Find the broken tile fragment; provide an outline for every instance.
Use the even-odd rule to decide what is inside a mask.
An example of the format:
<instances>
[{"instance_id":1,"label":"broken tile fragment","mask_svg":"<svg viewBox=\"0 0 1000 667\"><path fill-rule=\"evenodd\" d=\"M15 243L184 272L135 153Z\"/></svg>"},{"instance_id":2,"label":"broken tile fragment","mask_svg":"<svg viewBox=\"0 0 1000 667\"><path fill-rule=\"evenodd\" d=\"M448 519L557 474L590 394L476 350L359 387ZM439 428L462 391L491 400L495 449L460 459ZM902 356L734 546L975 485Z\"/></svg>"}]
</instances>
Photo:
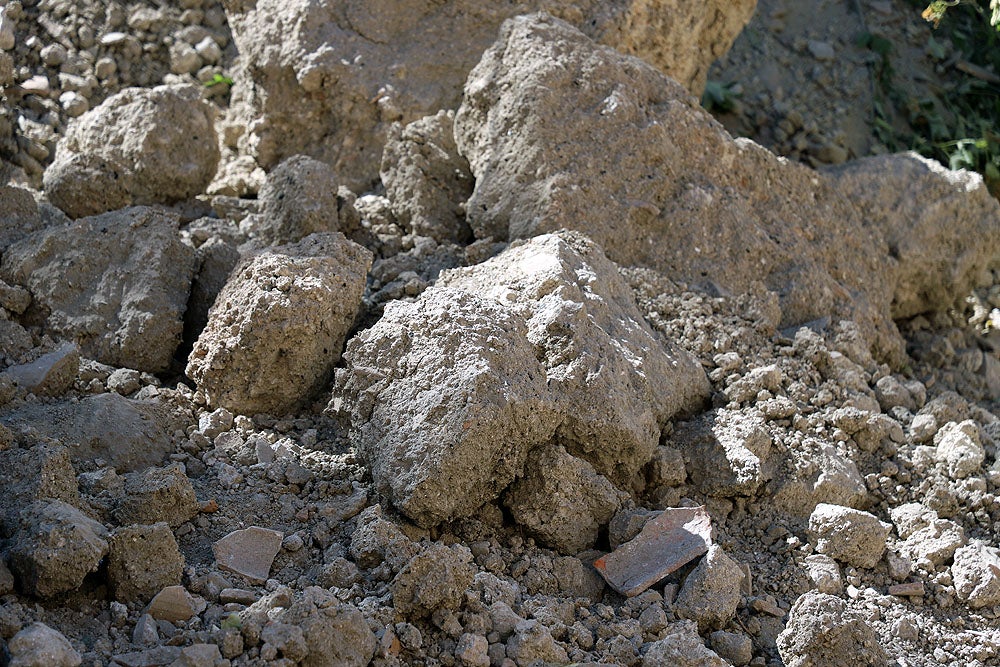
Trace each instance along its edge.
<instances>
[{"instance_id":1,"label":"broken tile fragment","mask_svg":"<svg viewBox=\"0 0 1000 667\"><path fill-rule=\"evenodd\" d=\"M594 566L613 589L628 597L637 595L682 566L707 552L711 541L711 519L703 506L691 508L669 508L647 523L635 538L594 562Z\"/></svg>"},{"instance_id":2,"label":"broken tile fragment","mask_svg":"<svg viewBox=\"0 0 1000 667\"><path fill-rule=\"evenodd\" d=\"M213 552L220 568L243 576L256 583L263 583L268 577L272 563L280 549L283 537L281 532L254 526L246 529L233 531L213 544Z\"/></svg>"}]
</instances>

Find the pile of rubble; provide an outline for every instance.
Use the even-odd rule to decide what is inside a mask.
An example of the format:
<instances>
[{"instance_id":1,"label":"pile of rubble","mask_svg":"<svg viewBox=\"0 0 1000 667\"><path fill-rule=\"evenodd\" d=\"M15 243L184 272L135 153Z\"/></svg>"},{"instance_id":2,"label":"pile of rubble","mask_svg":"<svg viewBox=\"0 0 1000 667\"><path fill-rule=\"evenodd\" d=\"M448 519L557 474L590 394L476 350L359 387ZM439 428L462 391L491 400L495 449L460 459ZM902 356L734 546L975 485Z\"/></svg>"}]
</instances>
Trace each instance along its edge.
<instances>
[{"instance_id":1,"label":"pile of rubble","mask_svg":"<svg viewBox=\"0 0 1000 667\"><path fill-rule=\"evenodd\" d=\"M38 190L0 186L0 551L0 661L27 666L449 665L512 667L546 664L691 665L989 665L1000 661L1000 462L1000 343L1000 207L978 178L907 154L867 158L819 173L726 133L690 96L748 19L754 3L522 3L486 11L459 0L441 4L224 2L234 41L243 59L226 119L196 86L156 77L111 95L67 125ZM424 58L447 34L461 36L433 59ZM206 21L214 9L186 1L184 8ZM41 1L29 9L76 24Z\"/></svg>"}]
</instances>

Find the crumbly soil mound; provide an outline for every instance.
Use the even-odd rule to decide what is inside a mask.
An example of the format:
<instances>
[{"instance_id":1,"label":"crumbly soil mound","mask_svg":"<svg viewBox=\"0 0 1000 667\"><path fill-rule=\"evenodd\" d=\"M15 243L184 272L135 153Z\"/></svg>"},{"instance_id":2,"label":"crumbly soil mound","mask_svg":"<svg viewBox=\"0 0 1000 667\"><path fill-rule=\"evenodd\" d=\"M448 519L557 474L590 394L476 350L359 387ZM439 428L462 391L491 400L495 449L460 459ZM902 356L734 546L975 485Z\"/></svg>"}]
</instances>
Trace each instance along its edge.
<instances>
[{"instance_id":1,"label":"crumbly soil mound","mask_svg":"<svg viewBox=\"0 0 1000 667\"><path fill-rule=\"evenodd\" d=\"M694 103L710 55L723 56L755 3L677 2L523 2L472 12L473 3L364 2L0 0L0 467L0 664L36 667L428 666L503 667L581 664L636 666L1000 665L1000 208L975 174L952 172L912 155L871 155L855 113L813 105L823 87L862 100L865 82L847 44L859 18L906 21L895 2L815 3L814 31L784 44L807 21L802 4L765 0L722 67L739 74L745 106L718 122ZM802 86L785 86L784 60L818 62ZM444 64L418 58L444 41L463 55ZM168 100L169 113L140 113L146 100ZM733 131L807 163L796 165ZM109 127L125 144L101 144Z\"/></svg>"}]
</instances>

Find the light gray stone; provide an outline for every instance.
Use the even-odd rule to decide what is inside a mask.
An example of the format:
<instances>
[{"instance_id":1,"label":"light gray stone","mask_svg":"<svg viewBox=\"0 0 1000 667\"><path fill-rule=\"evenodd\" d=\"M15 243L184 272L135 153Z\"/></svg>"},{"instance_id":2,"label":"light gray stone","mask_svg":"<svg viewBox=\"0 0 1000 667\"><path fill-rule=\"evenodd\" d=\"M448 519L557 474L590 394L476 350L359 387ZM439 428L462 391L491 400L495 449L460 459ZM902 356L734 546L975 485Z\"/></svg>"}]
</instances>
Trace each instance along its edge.
<instances>
[{"instance_id":1,"label":"light gray stone","mask_svg":"<svg viewBox=\"0 0 1000 667\"><path fill-rule=\"evenodd\" d=\"M811 667L821 665L825 667L855 667L862 665L869 667L886 667L890 662L873 628L856 614L849 610L845 601L832 595L811 591L799 597L792 606L786 627L777 638L778 652L786 667Z\"/></svg>"},{"instance_id":2,"label":"light gray stone","mask_svg":"<svg viewBox=\"0 0 1000 667\"><path fill-rule=\"evenodd\" d=\"M44 173L44 187L49 200L73 218L99 214L131 205L166 204L190 198L202 192L215 174L220 153L214 126L214 111L195 86L160 86L155 88L127 88L108 98L100 105L72 122L58 145L55 160Z\"/></svg>"},{"instance_id":3,"label":"light gray stone","mask_svg":"<svg viewBox=\"0 0 1000 667\"><path fill-rule=\"evenodd\" d=\"M711 545L707 553L685 580L679 592L675 605L676 614L680 617L696 621L700 629L720 629L725 627L734 616L741 599L744 574L742 568L718 545Z\"/></svg>"},{"instance_id":4,"label":"light gray stone","mask_svg":"<svg viewBox=\"0 0 1000 667\"><path fill-rule=\"evenodd\" d=\"M295 244L273 248L244 259L230 276L209 315L208 323L195 344L186 371L214 407L222 407L239 414L271 413L281 415L301 406L326 384L339 358L348 332L358 313L372 254L338 233L313 234Z\"/></svg>"},{"instance_id":5,"label":"light gray stone","mask_svg":"<svg viewBox=\"0 0 1000 667\"><path fill-rule=\"evenodd\" d=\"M10 654L9 667L76 667L81 664L82 658L63 634L41 622L35 622L18 632L8 641L7 648Z\"/></svg>"},{"instance_id":6,"label":"light gray stone","mask_svg":"<svg viewBox=\"0 0 1000 667\"><path fill-rule=\"evenodd\" d=\"M873 568L881 559L886 547L886 540L890 526L869 513L843 506L822 503L816 506L809 519L809 532L816 540L816 550L841 562L863 568Z\"/></svg>"},{"instance_id":7,"label":"light gray stone","mask_svg":"<svg viewBox=\"0 0 1000 667\"><path fill-rule=\"evenodd\" d=\"M75 343L63 343L57 349L43 355L28 364L8 367L4 372L17 381L18 385L39 396L57 396L63 394L75 381L79 367L80 351Z\"/></svg>"},{"instance_id":8,"label":"light gray stone","mask_svg":"<svg viewBox=\"0 0 1000 667\"><path fill-rule=\"evenodd\" d=\"M1000 557L996 549L976 545L961 548L955 551L952 572L956 593L973 608L991 607L1000 604Z\"/></svg>"},{"instance_id":9,"label":"light gray stone","mask_svg":"<svg viewBox=\"0 0 1000 667\"><path fill-rule=\"evenodd\" d=\"M150 372L165 371L181 338L184 313L195 268L194 250L180 242L176 217L148 208L136 207L79 220L65 227L47 228L12 245L3 254L0 278L27 287L34 298L28 313L37 313L52 338L75 341L84 356L109 364Z\"/></svg>"},{"instance_id":10,"label":"light gray stone","mask_svg":"<svg viewBox=\"0 0 1000 667\"><path fill-rule=\"evenodd\" d=\"M267 170L290 155L307 154L326 162L347 178L345 185L356 191L368 191L377 179L385 137L392 122L409 123L427 115L458 107L463 81L483 51L492 42L503 19L541 9L573 22L596 38L623 51L646 58L700 95L710 63L724 54L752 14L756 1L684 3L678 0L552 1L524 0L507 3L483 3L472 0L454 0L432 5L421 2L352 2L328 5L307 0L264 0L255 3L227 3L227 17L236 47L247 66L238 72L232 106L237 112L231 121L249 128L239 145Z\"/></svg>"}]
</instances>

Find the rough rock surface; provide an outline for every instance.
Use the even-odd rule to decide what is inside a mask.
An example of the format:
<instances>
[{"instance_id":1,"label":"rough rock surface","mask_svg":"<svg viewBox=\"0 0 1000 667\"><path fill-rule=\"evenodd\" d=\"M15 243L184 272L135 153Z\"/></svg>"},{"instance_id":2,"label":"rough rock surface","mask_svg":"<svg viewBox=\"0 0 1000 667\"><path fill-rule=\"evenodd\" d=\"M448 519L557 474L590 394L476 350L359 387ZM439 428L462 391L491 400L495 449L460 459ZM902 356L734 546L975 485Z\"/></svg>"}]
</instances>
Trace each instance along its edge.
<instances>
[{"instance_id":1,"label":"rough rock surface","mask_svg":"<svg viewBox=\"0 0 1000 667\"><path fill-rule=\"evenodd\" d=\"M133 525L114 530L108 541L108 579L117 600L127 602L137 601L144 602L166 587L180 584L184 563L173 534L166 523L161 522L150 525Z\"/></svg>"},{"instance_id":2,"label":"rough rock surface","mask_svg":"<svg viewBox=\"0 0 1000 667\"><path fill-rule=\"evenodd\" d=\"M673 279L723 292L742 292L757 279L781 297L782 327L829 317L855 319L878 357L901 364L902 344L889 315L900 273L894 263L871 260L888 254L887 230L903 229L909 219L888 207L874 217L840 193L837 180L782 160L751 142L733 139L678 86L644 63L598 46L563 21L532 15L505 22L500 38L471 73L455 123L459 151L468 158L477 184L466 208L476 237L523 238L566 227L586 232L617 262L656 268ZM952 249L961 255L980 244L972 239L996 237L997 214L983 216L983 209L998 206L977 196L972 215L954 224L967 232L948 232ZM922 279L928 284L961 286L950 278L956 267L938 265ZM947 308L958 293L951 292L944 301L925 299L917 312ZM883 224L866 226L866 221L884 216ZM904 281L903 293L913 291Z\"/></svg>"},{"instance_id":3,"label":"rough rock surface","mask_svg":"<svg viewBox=\"0 0 1000 667\"><path fill-rule=\"evenodd\" d=\"M830 595L811 591L800 597L791 609L787 626L777 639L778 650L785 665L789 667L810 667L822 665L832 667L847 667L854 665L881 667L888 665L888 658L880 645L878 636L864 620L849 612L843 599Z\"/></svg>"},{"instance_id":4,"label":"rough rock surface","mask_svg":"<svg viewBox=\"0 0 1000 667\"><path fill-rule=\"evenodd\" d=\"M212 107L202 100L200 90L192 86L162 86L150 89L132 88L121 91L73 122L59 144L55 160L44 175L45 192L51 201L73 218L95 215L127 206L169 203L190 198L202 192L215 174L219 155Z\"/></svg>"},{"instance_id":5,"label":"rough rock surface","mask_svg":"<svg viewBox=\"0 0 1000 667\"><path fill-rule=\"evenodd\" d=\"M416 303L389 307L380 322L348 343L347 367L338 373L336 395L351 412L354 437L362 453L372 462L375 479L405 514L424 525L466 514L492 499L520 473L529 450L553 437L615 483L625 486L654 455L661 425L676 414L696 408L708 393L704 373L682 352L661 342L642 320L616 270L595 245L575 234L544 236L516 246L480 265L446 272ZM412 413L405 421L407 432L387 427L386 414ZM517 438L499 437L499 433L521 433ZM445 392L442 383L463 388ZM530 424L521 423L531 413Z\"/></svg>"},{"instance_id":6,"label":"rough rock surface","mask_svg":"<svg viewBox=\"0 0 1000 667\"><path fill-rule=\"evenodd\" d=\"M641 317L616 266L605 257L600 247L579 234L561 233L538 237L511 247L498 256L479 265L444 272L436 284L490 296L518 313L528 324L528 337L544 367L548 386L563 416L557 436L570 452L589 461L597 471L620 485L628 484L635 473L651 459L659 439L659 428L673 417L696 410L708 397L708 386L703 370L685 353L655 335Z\"/></svg>"},{"instance_id":7,"label":"rough rock surface","mask_svg":"<svg viewBox=\"0 0 1000 667\"><path fill-rule=\"evenodd\" d=\"M397 221L407 230L417 235L430 237L439 242L467 243L472 237L471 230L465 220L464 203L471 195L473 182L467 161L459 155L454 136L454 111L442 112L417 120L405 126L393 125L389 133L381 163L381 178Z\"/></svg>"},{"instance_id":8,"label":"rough rock surface","mask_svg":"<svg viewBox=\"0 0 1000 667\"><path fill-rule=\"evenodd\" d=\"M955 553L952 569L956 591L959 597L967 602L972 608L992 607L1000 604L1000 558L995 547L990 549L974 546L959 548Z\"/></svg>"},{"instance_id":9,"label":"rough rock surface","mask_svg":"<svg viewBox=\"0 0 1000 667\"><path fill-rule=\"evenodd\" d=\"M292 154L308 154L332 165L352 190L366 190L377 177L385 136L392 121L408 122L458 105L463 81L505 18L542 9L564 18L586 30L592 37L647 59L700 94L710 62L723 55L753 11L756 1L689 3L670 1L569 2L562 0L533 0L487 5L469 0L451 0L433 5L394 2L317 4L306 0L249 2L224 2L235 41L244 63L236 90L240 94L247 131L242 148L267 169ZM665 30L676 21L684 30Z\"/></svg>"},{"instance_id":10,"label":"rough rock surface","mask_svg":"<svg viewBox=\"0 0 1000 667\"><path fill-rule=\"evenodd\" d=\"M565 554L575 554L593 546L602 527L606 526L619 509L626 496L604 477L596 472L589 463L568 453L560 445L548 445L534 450L526 460L524 476L518 479L505 494L504 502L517 522L524 527L542 544Z\"/></svg>"},{"instance_id":11,"label":"rough rock surface","mask_svg":"<svg viewBox=\"0 0 1000 667\"><path fill-rule=\"evenodd\" d=\"M60 501L36 501L23 508L18 516L9 553L11 568L26 593L42 597L49 597L78 588L88 574L95 571L108 551L108 532L104 525L84 515L80 510Z\"/></svg>"},{"instance_id":12,"label":"rough rock surface","mask_svg":"<svg viewBox=\"0 0 1000 667\"><path fill-rule=\"evenodd\" d=\"M258 195L261 211L246 217L241 223L241 228L263 245L273 245L294 243L313 233L338 232L338 176L329 165L304 155L297 155L284 160L269 173Z\"/></svg>"},{"instance_id":13,"label":"rough rock surface","mask_svg":"<svg viewBox=\"0 0 1000 667\"><path fill-rule=\"evenodd\" d=\"M725 497L753 495L773 474L773 463L768 460L772 445L771 437L765 427L763 419L746 419L742 413L719 410L706 413L695 420L680 424L669 437L666 443L682 452L691 463L686 467L693 482L710 494Z\"/></svg>"},{"instance_id":14,"label":"rough rock surface","mask_svg":"<svg viewBox=\"0 0 1000 667\"><path fill-rule=\"evenodd\" d=\"M187 375L196 381L211 405L242 414L268 413L283 414L311 398L328 380L359 309L366 276L372 260L371 253L337 233L314 234L295 244L273 248L247 258L234 270L210 312L208 324L197 341L188 362Z\"/></svg>"},{"instance_id":15,"label":"rough rock surface","mask_svg":"<svg viewBox=\"0 0 1000 667\"><path fill-rule=\"evenodd\" d=\"M173 464L163 468L153 468L125 475L124 488L121 500L114 512L115 518L122 524L126 525L135 523L150 524L165 522L172 528L176 528L196 515L200 511L193 487L182 466L178 464Z\"/></svg>"},{"instance_id":16,"label":"rough rock surface","mask_svg":"<svg viewBox=\"0 0 1000 667\"><path fill-rule=\"evenodd\" d=\"M936 161L924 158L914 153L877 156L853 161L828 171L836 187L866 213L865 223L885 237L891 257L897 262L891 312L895 319L911 317L932 309L939 309L978 285L980 277L1000 253L1000 241L997 234L997 202L991 195L981 176L973 172L949 170Z\"/></svg>"},{"instance_id":17,"label":"rough rock surface","mask_svg":"<svg viewBox=\"0 0 1000 667\"><path fill-rule=\"evenodd\" d=\"M62 446L39 444L28 448L14 447L0 451L0 476L5 482L5 491L0 501L4 516L17 512L34 501L53 499L75 506L80 503L76 474L72 466L68 449Z\"/></svg>"},{"instance_id":18,"label":"rough rock surface","mask_svg":"<svg viewBox=\"0 0 1000 667\"><path fill-rule=\"evenodd\" d=\"M18 385L39 396L58 396L64 393L73 383L79 371L79 348L73 343L64 343L55 350L45 354L30 363L6 368L5 373L16 381Z\"/></svg>"},{"instance_id":19,"label":"rough rock surface","mask_svg":"<svg viewBox=\"0 0 1000 667\"><path fill-rule=\"evenodd\" d=\"M10 656L9 667L78 667L83 660L64 635L43 623L37 622L25 628L12 637L7 645Z\"/></svg>"},{"instance_id":20,"label":"rough rock surface","mask_svg":"<svg viewBox=\"0 0 1000 667\"><path fill-rule=\"evenodd\" d=\"M26 287L34 297L27 316L43 323L49 335L77 342L84 356L110 364L151 372L165 371L180 340L191 281L195 268L194 250L180 242L177 218L150 208L136 207L78 220L65 227L47 228L14 244L3 253L0 278Z\"/></svg>"},{"instance_id":21,"label":"rough rock surface","mask_svg":"<svg viewBox=\"0 0 1000 667\"><path fill-rule=\"evenodd\" d=\"M0 189L0 241L0 255L10 244L31 233L37 231L44 225L36 202L30 191L23 188L3 185Z\"/></svg>"},{"instance_id":22,"label":"rough rock surface","mask_svg":"<svg viewBox=\"0 0 1000 667\"><path fill-rule=\"evenodd\" d=\"M168 409L158 402L128 399L116 393L104 393L79 399L47 404L27 404L0 415L0 421L14 428L30 428L45 436L58 439L66 445L72 459L79 462L101 458L122 473L157 465L174 448L171 438L173 419Z\"/></svg>"},{"instance_id":23,"label":"rough rock surface","mask_svg":"<svg viewBox=\"0 0 1000 667\"><path fill-rule=\"evenodd\" d=\"M346 667L365 667L375 654L378 644L375 636L359 610L352 605L342 603L325 590L309 588L304 599L293 604L279 616L277 620L301 628L309 652L301 664L305 667L325 667L335 665Z\"/></svg>"},{"instance_id":24,"label":"rough rock surface","mask_svg":"<svg viewBox=\"0 0 1000 667\"><path fill-rule=\"evenodd\" d=\"M527 338L527 326L521 318L494 301L456 289L435 287L426 291L416 303L392 302L378 323L350 340L345 353L346 369L337 372L335 396L342 397L351 414L352 436L360 454L369 461L376 485L403 513L422 526L470 514L495 497L520 474L530 449L550 439L560 421L547 394L545 375Z\"/></svg>"},{"instance_id":25,"label":"rough rock surface","mask_svg":"<svg viewBox=\"0 0 1000 667\"><path fill-rule=\"evenodd\" d=\"M936 448L935 455L936 460L944 465L949 476L955 479L963 479L981 471L982 465L986 455L985 450L980 441L979 428L973 420L966 420L960 423L950 422L943 425L934 436L934 443Z\"/></svg>"},{"instance_id":26,"label":"rough rock surface","mask_svg":"<svg viewBox=\"0 0 1000 667\"><path fill-rule=\"evenodd\" d=\"M881 158L856 167L859 178L800 169L790 186L775 162L747 144L730 154L710 123L686 123L682 107L647 120L676 122L686 134L668 165L688 165L701 149L720 150L680 176L720 199L753 193L744 209L691 205L714 223L725 214L752 232L757 216L778 210L770 232L784 245L783 229L840 221L841 209L808 200L812 188L838 187L866 230L886 227L885 245L851 242L844 274L869 261L901 276L895 297L872 307L892 317L894 307L927 298L938 310L895 321L911 356L893 370L871 356L871 324L847 307L797 328L783 325L780 303L789 294L821 299L807 240L786 252L803 272L780 276L747 268L732 290L712 277L631 266L602 270L595 259L545 251L531 261L554 257L566 271L519 271L513 285L496 272L460 290L519 322L517 352L536 365L539 381L544 427L494 500L426 528L396 514L349 434L348 414L307 403L286 415L241 415L213 406L178 372L236 258L261 246L238 227L272 198L277 217L290 222L321 200L343 234L377 254L362 300L358 331L372 326L391 301L416 302L445 268L479 265L508 248L495 240L440 242L461 218L466 195L436 189L464 165L438 107L400 120L400 141L382 155L400 161L393 188L356 197L332 181L373 179L370 162L345 160L335 179L274 181L260 200L217 195L259 194L266 173L238 150L244 128L221 124L220 147L229 163L208 194L170 206L181 219L180 240L197 251L203 285L187 300L192 322L170 368L153 375L83 357L60 375L58 398L29 393L10 377L67 341L45 329L26 289L0 277L0 423L0 588L0 663L49 667L61 657L24 650L22 632L84 665L199 667L275 665L524 667L529 664L775 666L812 653L814 665L864 663L872 654L858 638L875 635L893 665L987 667L1000 659L997 628L1000 524L1000 411L1000 268L977 271L995 244L988 203L964 175L942 173L910 158ZM225 108L235 56L221 1L0 0L0 181L38 184L66 123L123 86L171 81L200 81L211 102ZM802 156L838 163L838 128L860 116L854 108L833 123L805 108L797 120L784 104L826 81L847 100L842 72L867 89L874 57L846 47L865 13L872 31L924 52L956 52L928 31L886 31L881 15L920 17L905 0L850 3L761 0L756 20L787 48L752 62L768 93L762 111L787 134ZM39 600L8 567L12 549L47 540L19 532L21 509L57 500L72 505L110 532L108 554L78 587ZM650 419L660 399L647 348L616 348L618 325L632 320L690 354L708 377L712 403ZM806 520L820 502L853 507L894 523L882 560L867 568L821 554ZM0 251L45 227L68 229L71 221L37 192L0 188ZM576 137L571 113L555 116L548 143L526 144L511 160L575 149L576 168L609 156L602 126ZM651 0L635 8L629 34L655 33L643 46L693 38L684 13L712 8L695 2L661 14L666 2ZM622 508L593 544L616 550L562 555L544 542L545 519L578 518L565 533L588 544L603 508L585 509L592 490ZM699 270L720 273L744 250L723 236L704 246L672 233L641 239L680 255L711 254ZM471 405L458 402L423 411L385 409L378 417L386 434L449 419L460 436ZM427 397L450 381L447 348L436 355L406 355L399 374L427 380L410 396ZM169 569L149 607L120 585L119 558ZM294 2L315 11L400 20L401 3ZM778 639L797 600L815 588L841 600L803 621L795 611L781 646L812 646L783 660ZM334 66L385 83L423 70L431 58L402 61L389 73L352 55ZM617 175L632 164L613 155L612 169L575 192L584 207L614 197ZM212 548L232 532L249 537L226 544L255 562L253 581L227 570ZM119 525L119 518L181 520L175 501L193 487L200 512L176 526ZM150 531L178 550L139 549L117 555L116 537ZM709 540L741 566L703 585ZM479 340L475 318L452 331L490 350L510 332L497 328ZM176 466L162 497L153 491L159 468L142 484L131 469L165 464ZM415 443L434 465L453 456L434 430ZM442 224L403 222L405 208L419 201L437 207ZM829 58L774 87L774 72L811 54ZM503 141L534 131L528 114L501 118ZM489 455L505 456L513 433L477 431ZM626 280L622 310L600 322L615 275ZM396 359L349 370L376 384ZM528 95L578 101L569 86L531 89ZM319 24L302 23L284 31L276 54ZM958 80L947 55L932 78L946 88ZM504 503L518 486L534 489L515 514ZM493 462L458 448L473 476ZM385 90L383 128L393 127L395 93ZM486 376L498 396L522 379ZM288 116L311 110L318 94L298 97ZM865 628L838 644L836 630L860 620ZM644 229L623 223L612 241L633 239ZM567 368L594 379L588 400L587 382L564 383ZM635 427L654 422L652 455ZM344 115L379 107L375 91ZM454 2L420 7L443 21ZM391 40L382 46L395 53L418 46ZM852 20L823 24L832 7ZM664 516L698 516L669 529ZM450 324L465 315L440 301ZM992 281L968 294L953 293L981 280ZM640 89L621 83L617 102ZM515 5L493 5L476 11L504 13ZM561 240L583 257L587 243ZM515 366L483 363L482 374ZM345 130L344 156L358 146ZM568 428L568 414L593 435ZM629 381L605 384L607 370ZM129 494L141 505L122 515ZM691 213L678 204L669 222ZM254 3L228 0L231 12ZM293 71L308 54L289 56ZM653 175L677 184L665 168ZM451 30L437 42L464 38ZM382 475L394 474L387 454Z\"/></svg>"},{"instance_id":27,"label":"rough rock surface","mask_svg":"<svg viewBox=\"0 0 1000 667\"><path fill-rule=\"evenodd\" d=\"M667 636L652 643L643 657L642 667L657 667L661 665L674 665L678 667L725 667L729 663L706 646L697 633L697 627L691 622L682 622L669 627Z\"/></svg>"},{"instance_id":28,"label":"rough rock surface","mask_svg":"<svg viewBox=\"0 0 1000 667\"><path fill-rule=\"evenodd\" d=\"M184 329L183 338L185 347L192 346L207 324L210 309L242 257L237 246L217 237L211 237L197 248L197 255L198 268L192 280L190 296L184 318Z\"/></svg>"},{"instance_id":29,"label":"rough rock surface","mask_svg":"<svg viewBox=\"0 0 1000 667\"><path fill-rule=\"evenodd\" d=\"M475 572L471 564L472 554L466 547L459 545L448 547L441 544L432 544L412 558L396 576L391 585L394 607L408 618L426 616L438 609L456 609L460 606L463 594L472 582Z\"/></svg>"},{"instance_id":30,"label":"rough rock surface","mask_svg":"<svg viewBox=\"0 0 1000 667\"><path fill-rule=\"evenodd\" d=\"M877 564L885 550L886 539L890 526L882 522L872 514L844 506L820 503L809 517L809 530L816 538L818 552L829 556L839 561L859 567L870 568Z\"/></svg>"},{"instance_id":31,"label":"rough rock surface","mask_svg":"<svg viewBox=\"0 0 1000 667\"><path fill-rule=\"evenodd\" d=\"M677 612L680 617L696 621L700 628L724 628L734 616L741 600L743 573L739 565L718 545L711 545L707 553L687 578L679 592L676 604Z\"/></svg>"}]
</instances>

